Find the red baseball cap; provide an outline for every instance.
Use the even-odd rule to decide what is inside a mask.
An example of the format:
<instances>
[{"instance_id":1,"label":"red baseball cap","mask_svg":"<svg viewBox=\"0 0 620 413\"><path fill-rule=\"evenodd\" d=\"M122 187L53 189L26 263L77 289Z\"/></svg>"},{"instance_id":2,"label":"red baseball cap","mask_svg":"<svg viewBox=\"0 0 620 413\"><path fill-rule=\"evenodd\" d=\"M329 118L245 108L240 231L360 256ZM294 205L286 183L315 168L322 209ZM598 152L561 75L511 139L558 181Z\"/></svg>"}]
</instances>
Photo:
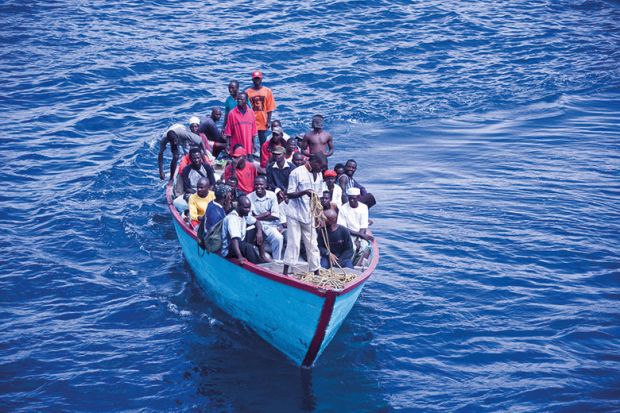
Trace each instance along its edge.
<instances>
[{"instance_id":1,"label":"red baseball cap","mask_svg":"<svg viewBox=\"0 0 620 413\"><path fill-rule=\"evenodd\" d=\"M323 176L326 177L337 177L337 173L333 170L326 170L323 172Z\"/></svg>"},{"instance_id":2,"label":"red baseball cap","mask_svg":"<svg viewBox=\"0 0 620 413\"><path fill-rule=\"evenodd\" d=\"M257 71L252 72L252 78L261 78L262 80L262 76L263 78L262 72L257 70Z\"/></svg>"},{"instance_id":3,"label":"red baseball cap","mask_svg":"<svg viewBox=\"0 0 620 413\"><path fill-rule=\"evenodd\" d=\"M242 157L247 155L247 154L246 150L242 147L238 147L233 151L232 156L235 157Z\"/></svg>"}]
</instances>

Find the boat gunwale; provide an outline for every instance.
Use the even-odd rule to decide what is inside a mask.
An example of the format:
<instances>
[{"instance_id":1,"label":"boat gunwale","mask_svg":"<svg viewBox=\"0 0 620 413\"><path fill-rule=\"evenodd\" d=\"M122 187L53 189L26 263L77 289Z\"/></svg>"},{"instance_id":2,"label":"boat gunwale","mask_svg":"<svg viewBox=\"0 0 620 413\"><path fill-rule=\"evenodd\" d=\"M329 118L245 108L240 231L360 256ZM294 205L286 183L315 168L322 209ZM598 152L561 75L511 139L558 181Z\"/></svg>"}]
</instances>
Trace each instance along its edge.
<instances>
[{"instance_id":1,"label":"boat gunwale","mask_svg":"<svg viewBox=\"0 0 620 413\"><path fill-rule=\"evenodd\" d=\"M343 289L336 290L321 288L309 283L271 271L247 261L244 265L240 265L238 260L234 258L226 258L216 254L220 258L227 260L244 269L252 273L289 286L309 292L321 297L326 297L332 294L336 296L344 295L366 281L370 276L378 264L379 253L377 241L373 240L371 244L373 251L373 257L368 267L363 271L361 275L345 285ZM173 183L169 182L166 187L166 197L167 205L176 221L184 232L197 241L197 234L182 218L173 203L172 190L173 192Z\"/></svg>"}]
</instances>

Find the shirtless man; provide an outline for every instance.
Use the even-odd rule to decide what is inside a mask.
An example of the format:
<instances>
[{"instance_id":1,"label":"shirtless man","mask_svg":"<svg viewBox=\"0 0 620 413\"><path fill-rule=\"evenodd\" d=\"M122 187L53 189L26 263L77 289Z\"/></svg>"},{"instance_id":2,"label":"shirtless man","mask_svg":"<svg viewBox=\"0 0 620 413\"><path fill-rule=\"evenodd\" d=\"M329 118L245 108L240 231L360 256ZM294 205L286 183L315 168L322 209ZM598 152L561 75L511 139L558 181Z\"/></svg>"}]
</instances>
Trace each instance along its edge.
<instances>
[{"instance_id":1,"label":"shirtless man","mask_svg":"<svg viewBox=\"0 0 620 413\"><path fill-rule=\"evenodd\" d=\"M323 152L327 158L332 155L334 151L333 142L333 138L331 134L323 129L324 119L322 115L317 114L312 117L311 125L313 129L304 135L301 147L302 154L308 157L317 152ZM325 146L327 146L327 151L325 150Z\"/></svg>"}]
</instances>

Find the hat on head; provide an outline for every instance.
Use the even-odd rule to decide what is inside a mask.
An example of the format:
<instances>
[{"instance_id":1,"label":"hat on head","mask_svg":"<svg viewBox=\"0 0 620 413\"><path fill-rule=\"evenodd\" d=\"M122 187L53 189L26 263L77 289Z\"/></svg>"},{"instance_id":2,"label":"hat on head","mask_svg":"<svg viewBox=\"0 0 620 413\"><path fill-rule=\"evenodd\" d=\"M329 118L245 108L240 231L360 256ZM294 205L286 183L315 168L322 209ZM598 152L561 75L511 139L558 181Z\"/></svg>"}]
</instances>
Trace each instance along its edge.
<instances>
[{"instance_id":1,"label":"hat on head","mask_svg":"<svg viewBox=\"0 0 620 413\"><path fill-rule=\"evenodd\" d=\"M262 72L257 70L257 71L252 72L252 78L261 78L262 80L262 76L263 78Z\"/></svg>"},{"instance_id":2,"label":"hat on head","mask_svg":"<svg viewBox=\"0 0 620 413\"><path fill-rule=\"evenodd\" d=\"M214 189L214 191L216 198L221 198L225 196L227 192L230 192L230 187L224 184L217 184Z\"/></svg>"},{"instance_id":3,"label":"hat on head","mask_svg":"<svg viewBox=\"0 0 620 413\"><path fill-rule=\"evenodd\" d=\"M274 147L271 152L274 154L281 154L285 153L285 148L279 145L278 145Z\"/></svg>"},{"instance_id":4,"label":"hat on head","mask_svg":"<svg viewBox=\"0 0 620 413\"><path fill-rule=\"evenodd\" d=\"M232 156L235 157L239 157L246 156L247 154L246 150L242 147L238 147L233 151Z\"/></svg>"},{"instance_id":5,"label":"hat on head","mask_svg":"<svg viewBox=\"0 0 620 413\"><path fill-rule=\"evenodd\" d=\"M272 134L275 133L279 133L277 134L283 135L284 132L282 128L278 126L272 128Z\"/></svg>"},{"instance_id":6,"label":"hat on head","mask_svg":"<svg viewBox=\"0 0 620 413\"><path fill-rule=\"evenodd\" d=\"M200 119L198 117L194 116L190 118L188 123L191 125L192 124L198 124L199 126L200 122Z\"/></svg>"},{"instance_id":7,"label":"hat on head","mask_svg":"<svg viewBox=\"0 0 620 413\"><path fill-rule=\"evenodd\" d=\"M348 189L347 190L346 192L347 196L360 196L360 189L355 187L352 187Z\"/></svg>"},{"instance_id":8,"label":"hat on head","mask_svg":"<svg viewBox=\"0 0 620 413\"><path fill-rule=\"evenodd\" d=\"M326 170L323 172L323 176L326 177L337 177L337 173L333 170Z\"/></svg>"}]
</instances>

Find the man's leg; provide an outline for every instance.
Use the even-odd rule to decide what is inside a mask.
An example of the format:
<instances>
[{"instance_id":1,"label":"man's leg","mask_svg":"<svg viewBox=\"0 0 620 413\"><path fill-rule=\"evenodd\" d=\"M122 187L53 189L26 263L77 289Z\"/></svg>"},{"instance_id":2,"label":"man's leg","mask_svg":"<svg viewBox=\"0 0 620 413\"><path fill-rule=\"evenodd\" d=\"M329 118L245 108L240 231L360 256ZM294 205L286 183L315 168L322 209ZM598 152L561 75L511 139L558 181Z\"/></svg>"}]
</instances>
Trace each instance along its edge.
<instances>
[{"instance_id":1,"label":"man's leg","mask_svg":"<svg viewBox=\"0 0 620 413\"><path fill-rule=\"evenodd\" d=\"M301 228L301 239L303 240L306 252L307 260L308 264L308 268L310 272L315 272L321 268L320 259L320 252L318 248L317 241L317 235L315 230L311 223L307 224L300 224Z\"/></svg>"},{"instance_id":2,"label":"man's leg","mask_svg":"<svg viewBox=\"0 0 620 413\"><path fill-rule=\"evenodd\" d=\"M288 270L288 267L296 264L299 256L299 247L301 235L301 230L299 221L289 217L287 221L287 244L283 259L284 263L284 273L286 274Z\"/></svg>"},{"instance_id":3,"label":"man's leg","mask_svg":"<svg viewBox=\"0 0 620 413\"><path fill-rule=\"evenodd\" d=\"M184 200L184 195L180 195L180 196L174 199L173 204L177 209L180 213L183 213L187 208L188 210L188 203Z\"/></svg>"},{"instance_id":4,"label":"man's leg","mask_svg":"<svg viewBox=\"0 0 620 413\"><path fill-rule=\"evenodd\" d=\"M239 243L239 247L242 254L247 260L255 264L258 264L262 262L256 249L256 246L252 243L246 241L242 241Z\"/></svg>"},{"instance_id":5,"label":"man's leg","mask_svg":"<svg viewBox=\"0 0 620 413\"><path fill-rule=\"evenodd\" d=\"M264 226L263 229L265 236L265 241L268 242L271 248L272 254L273 259L278 261L282 259L283 236L275 227L271 226Z\"/></svg>"},{"instance_id":6,"label":"man's leg","mask_svg":"<svg viewBox=\"0 0 620 413\"><path fill-rule=\"evenodd\" d=\"M321 259L321 267L329 269L331 267L329 262L329 258L326 256L322 256Z\"/></svg>"}]
</instances>

